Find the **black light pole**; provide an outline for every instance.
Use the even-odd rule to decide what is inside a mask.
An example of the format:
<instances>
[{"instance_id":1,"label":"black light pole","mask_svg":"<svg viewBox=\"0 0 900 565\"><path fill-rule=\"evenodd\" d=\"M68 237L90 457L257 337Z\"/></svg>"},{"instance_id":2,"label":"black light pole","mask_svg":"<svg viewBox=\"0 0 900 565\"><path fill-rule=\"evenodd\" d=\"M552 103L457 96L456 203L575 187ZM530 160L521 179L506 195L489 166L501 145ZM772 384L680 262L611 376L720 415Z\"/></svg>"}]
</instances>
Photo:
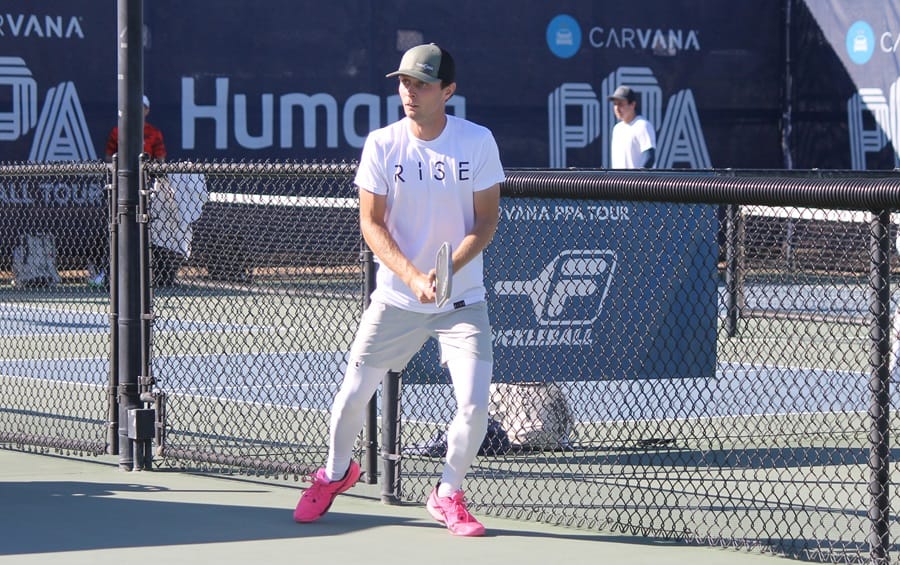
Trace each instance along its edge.
<instances>
[{"instance_id":1,"label":"black light pole","mask_svg":"<svg viewBox=\"0 0 900 565\"><path fill-rule=\"evenodd\" d=\"M118 183L118 192L116 198L117 236L117 249L110 251L117 254L117 272L110 274L117 278L118 302L119 308L116 331L120 352L117 359L118 383L119 446L119 468L130 470L135 468L134 442L129 437L129 418L140 405L138 381L141 370L141 318L139 220L138 214L139 198L139 161L143 146L143 53L142 30L143 0L117 0L118 26L117 40L118 60L118 148L115 166Z\"/></svg>"}]
</instances>

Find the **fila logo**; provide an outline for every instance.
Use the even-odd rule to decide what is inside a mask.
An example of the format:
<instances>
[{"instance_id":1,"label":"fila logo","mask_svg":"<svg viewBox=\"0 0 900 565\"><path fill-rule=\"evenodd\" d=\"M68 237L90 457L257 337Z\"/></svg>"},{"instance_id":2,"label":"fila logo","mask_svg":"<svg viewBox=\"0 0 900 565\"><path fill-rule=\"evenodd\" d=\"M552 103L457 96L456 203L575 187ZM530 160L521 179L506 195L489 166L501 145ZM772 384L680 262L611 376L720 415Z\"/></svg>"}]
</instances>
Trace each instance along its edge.
<instances>
[{"instance_id":1,"label":"fila logo","mask_svg":"<svg viewBox=\"0 0 900 565\"><path fill-rule=\"evenodd\" d=\"M38 117L37 86L24 60L18 57L0 57L0 86L8 85L11 90L11 103L9 107L0 109L0 141L14 141L26 135L35 127L35 132L28 160L37 162L56 161L81 161L96 160L96 155L74 82L67 81L49 89Z\"/></svg>"},{"instance_id":2,"label":"fila logo","mask_svg":"<svg viewBox=\"0 0 900 565\"><path fill-rule=\"evenodd\" d=\"M530 280L497 281L493 288L498 295L525 295L530 299L537 322L541 326L572 327L592 326L599 316L611 285L617 262L615 252L611 250L564 250L546 265L537 278Z\"/></svg>"}]
</instances>

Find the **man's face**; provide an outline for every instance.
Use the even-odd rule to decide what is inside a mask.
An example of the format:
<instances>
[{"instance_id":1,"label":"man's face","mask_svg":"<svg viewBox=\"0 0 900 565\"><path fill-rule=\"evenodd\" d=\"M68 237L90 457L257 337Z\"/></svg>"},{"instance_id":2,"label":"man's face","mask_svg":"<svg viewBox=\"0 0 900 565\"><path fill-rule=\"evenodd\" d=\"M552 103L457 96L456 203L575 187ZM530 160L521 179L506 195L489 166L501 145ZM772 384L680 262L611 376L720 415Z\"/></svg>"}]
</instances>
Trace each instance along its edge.
<instances>
[{"instance_id":1,"label":"man's face","mask_svg":"<svg viewBox=\"0 0 900 565\"><path fill-rule=\"evenodd\" d=\"M630 123L634 118L636 114L635 107L636 109L636 102L629 102L623 99L613 99L614 112L617 118L618 119Z\"/></svg>"},{"instance_id":2,"label":"man's face","mask_svg":"<svg viewBox=\"0 0 900 565\"><path fill-rule=\"evenodd\" d=\"M414 121L425 123L444 113L444 103L449 99L453 92L454 84L449 85L443 89L440 82L428 83L403 74L399 78L399 86L398 90L406 116Z\"/></svg>"}]
</instances>

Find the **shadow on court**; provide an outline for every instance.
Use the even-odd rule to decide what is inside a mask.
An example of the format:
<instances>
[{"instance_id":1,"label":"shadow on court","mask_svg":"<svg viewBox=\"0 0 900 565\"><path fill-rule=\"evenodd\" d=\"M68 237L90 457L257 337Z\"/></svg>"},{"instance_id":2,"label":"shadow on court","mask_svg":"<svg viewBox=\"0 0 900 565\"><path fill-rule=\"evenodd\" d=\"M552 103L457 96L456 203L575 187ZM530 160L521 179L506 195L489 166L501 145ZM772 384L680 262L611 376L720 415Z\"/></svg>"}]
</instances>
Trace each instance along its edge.
<instances>
[{"instance_id":1,"label":"shadow on court","mask_svg":"<svg viewBox=\"0 0 900 565\"><path fill-rule=\"evenodd\" d=\"M280 509L203 503L138 500L117 497L121 495L174 494L198 494L198 491L176 491L150 485L130 485L65 481L61 482L18 482L0 483L0 497L5 511L0 516L0 529L4 534L0 555L166 545L196 544L340 535L347 532L387 526L417 525L403 516L346 514L336 511L329 513L328 519L313 524L297 525L290 518L290 508ZM229 494L242 490L236 486ZM211 495L217 491L203 491Z\"/></svg>"},{"instance_id":2,"label":"shadow on court","mask_svg":"<svg viewBox=\"0 0 900 565\"><path fill-rule=\"evenodd\" d=\"M429 517L422 504L383 505L379 500L380 485L359 484L336 500L329 514L313 524L295 524L291 515L302 485L158 470L141 472L121 471L111 456L87 460L0 450L0 564L98 564L127 562L133 565L168 563L217 563L221 565L256 563L364 562L368 565L418 563L428 554L428 563L551 563L563 556L567 563L595 563L601 555L606 563L703 565L727 561L731 564L789 562L774 556L724 550L651 537L596 532L483 516L489 535L478 539L457 539Z\"/></svg>"},{"instance_id":3,"label":"shadow on court","mask_svg":"<svg viewBox=\"0 0 900 565\"><path fill-rule=\"evenodd\" d=\"M334 509L318 522L299 525L291 521L290 510L218 504L124 499L120 495L150 495L163 493L173 495L261 493L266 491L235 487L224 490L176 490L145 484L112 484L73 481L47 482L0 482L0 497L6 511L0 515L0 528L6 538L0 548L0 555L76 551L116 548L143 547L333 536L388 526L401 526L433 530L441 526L414 518L394 515L387 509L385 515L344 513ZM549 533L523 529L491 528L485 538L504 537L582 541L597 541L597 535L566 530ZM602 540L609 542L662 546L685 546L681 542L659 538L640 538L622 535L607 535ZM419 505L402 505L417 509ZM342 499L353 497L345 494Z\"/></svg>"}]
</instances>

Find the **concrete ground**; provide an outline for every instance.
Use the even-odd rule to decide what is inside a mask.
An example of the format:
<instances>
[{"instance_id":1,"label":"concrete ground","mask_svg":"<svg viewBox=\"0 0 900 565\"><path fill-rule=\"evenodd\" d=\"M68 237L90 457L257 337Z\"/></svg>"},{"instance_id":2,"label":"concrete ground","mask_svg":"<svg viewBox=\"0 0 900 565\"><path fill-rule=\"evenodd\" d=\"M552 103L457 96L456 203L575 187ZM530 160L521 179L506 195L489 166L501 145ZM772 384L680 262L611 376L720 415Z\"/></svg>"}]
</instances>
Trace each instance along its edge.
<instances>
[{"instance_id":1,"label":"concrete ground","mask_svg":"<svg viewBox=\"0 0 900 565\"><path fill-rule=\"evenodd\" d=\"M169 471L128 472L119 469L114 458L86 460L0 449L0 564L177 564L214 563L218 565L241 564L363 563L368 565L509 563L517 565L559 563L738 565L789 563L788 559L736 550L688 545L673 541L585 531L491 517L482 518L489 532L485 538L455 538L430 518L422 505L383 505L378 486L360 484L338 498L329 513L316 523L300 525L292 522L292 511L304 485L277 484Z\"/></svg>"}]
</instances>

